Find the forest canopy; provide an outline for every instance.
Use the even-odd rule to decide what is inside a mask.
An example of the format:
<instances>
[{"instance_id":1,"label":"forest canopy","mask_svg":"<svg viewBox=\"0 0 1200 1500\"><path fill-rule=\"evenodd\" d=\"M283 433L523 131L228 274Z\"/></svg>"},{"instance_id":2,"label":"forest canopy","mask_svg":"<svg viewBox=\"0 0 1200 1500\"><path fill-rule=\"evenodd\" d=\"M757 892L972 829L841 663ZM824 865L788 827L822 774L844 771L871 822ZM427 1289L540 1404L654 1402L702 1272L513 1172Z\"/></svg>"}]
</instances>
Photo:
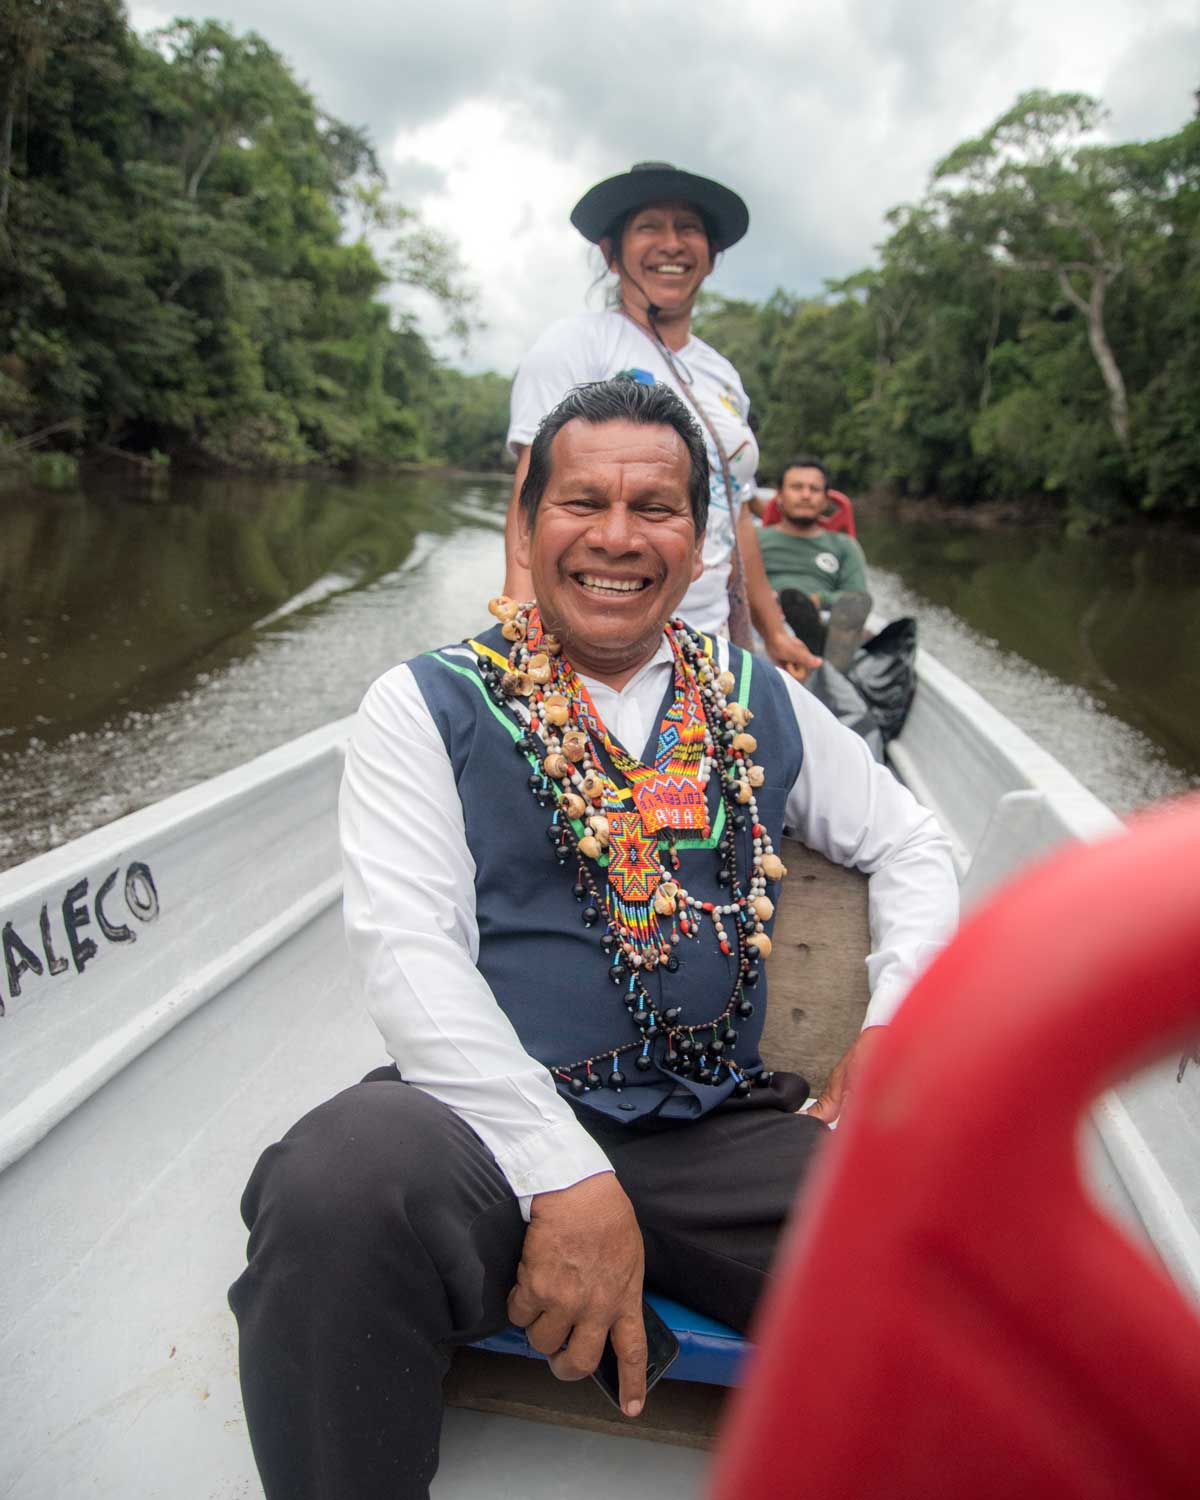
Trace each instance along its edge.
<instances>
[{"instance_id":1,"label":"forest canopy","mask_svg":"<svg viewBox=\"0 0 1200 1500\"><path fill-rule=\"evenodd\" d=\"M475 310L455 248L392 198L366 132L326 115L267 41L211 22L181 21L143 41L129 27L120 0L0 0L0 457L41 444L76 451L102 446L216 466L269 467L445 462L478 469L503 466L509 379L495 374L468 376L438 361L415 323L384 300L389 284L423 287L465 338ZM1082 94L1033 92L934 166L924 198L892 210L876 264L802 299L782 289L760 304L707 295L695 326L741 370L758 422L764 484L794 452L821 452L845 489L877 488L959 504L1033 497L1083 519L1200 511L1200 117L1160 141L1104 144L1102 104Z\"/></svg>"},{"instance_id":2,"label":"forest canopy","mask_svg":"<svg viewBox=\"0 0 1200 1500\"><path fill-rule=\"evenodd\" d=\"M441 367L413 322L389 308L380 295L389 283L408 283L431 292L461 332L470 325L472 302L452 247L388 197L373 145L363 131L323 113L277 53L254 32L239 36L215 22L180 21L145 42L129 29L120 0L0 0L0 432L18 441L43 434L57 446L102 446L175 455L197 463L254 467L419 461L444 457L451 447L438 436L446 412L466 411L479 429L473 380ZM380 259L362 234L346 237L349 213L363 226L391 239L391 255Z\"/></svg>"},{"instance_id":3,"label":"forest canopy","mask_svg":"<svg viewBox=\"0 0 1200 1500\"><path fill-rule=\"evenodd\" d=\"M696 325L701 333L738 365L758 416L762 482L774 482L790 455L821 452L845 488L874 487L956 503L1047 497L1083 520L1147 512L1200 513L1200 117L1165 139L1107 146L1095 139L1105 111L1085 94L1026 93L978 139L962 143L935 167L924 199L892 210L878 265L828 285L825 296L802 300L780 291L762 305L710 296Z\"/></svg>"}]
</instances>

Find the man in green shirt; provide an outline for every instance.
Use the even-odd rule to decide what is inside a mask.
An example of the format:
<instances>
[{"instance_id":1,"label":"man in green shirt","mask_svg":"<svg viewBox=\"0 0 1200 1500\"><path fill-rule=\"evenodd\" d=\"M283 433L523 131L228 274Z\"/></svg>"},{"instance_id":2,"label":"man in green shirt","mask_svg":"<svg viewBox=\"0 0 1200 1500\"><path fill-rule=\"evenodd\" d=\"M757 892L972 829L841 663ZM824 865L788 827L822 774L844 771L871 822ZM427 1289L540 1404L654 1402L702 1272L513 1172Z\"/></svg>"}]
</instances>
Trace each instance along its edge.
<instances>
[{"instance_id":1,"label":"man in green shirt","mask_svg":"<svg viewBox=\"0 0 1200 1500\"><path fill-rule=\"evenodd\" d=\"M823 529L818 522L827 507L828 472L817 458L801 457L788 464L782 476L777 497L782 518L775 526L762 528L759 538L765 570L791 628L806 645L844 672L857 647L872 603L867 588L865 557L859 543L847 534Z\"/></svg>"}]
</instances>

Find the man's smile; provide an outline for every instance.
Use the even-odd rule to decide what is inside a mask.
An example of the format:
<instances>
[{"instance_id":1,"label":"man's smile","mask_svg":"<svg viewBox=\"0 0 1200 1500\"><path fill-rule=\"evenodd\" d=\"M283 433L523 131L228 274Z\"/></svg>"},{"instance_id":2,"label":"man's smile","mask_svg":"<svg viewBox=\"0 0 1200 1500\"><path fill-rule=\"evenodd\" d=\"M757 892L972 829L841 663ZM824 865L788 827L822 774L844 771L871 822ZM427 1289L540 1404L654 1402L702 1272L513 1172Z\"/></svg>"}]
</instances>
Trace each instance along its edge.
<instances>
[{"instance_id":1,"label":"man's smile","mask_svg":"<svg viewBox=\"0 0 1200 1500\"><path fill-rule=\"evenodd\" d=\"M691 504L692 458L681 431L666 423L644 423L617 416L599 423L570 419L554 437L547 484L534 516L522 525L518 553L527 559L541 616L576 669L619 688L656 651L664 624L702 568L701 545Z\"/></svg>"},{"instance_id":2,"label":"man's smile","mask_svg":"<svg viewBox=\"0 0 1200 1500\"><path fill-rule=\"evenodd\" d=\"M638 593L650 586L652 581L649 577L631 578L605 577L597 574L586 572L575 572L570 575L574 581L589 592L604 595L617 595Z\"/></svg>"}]
</instances>

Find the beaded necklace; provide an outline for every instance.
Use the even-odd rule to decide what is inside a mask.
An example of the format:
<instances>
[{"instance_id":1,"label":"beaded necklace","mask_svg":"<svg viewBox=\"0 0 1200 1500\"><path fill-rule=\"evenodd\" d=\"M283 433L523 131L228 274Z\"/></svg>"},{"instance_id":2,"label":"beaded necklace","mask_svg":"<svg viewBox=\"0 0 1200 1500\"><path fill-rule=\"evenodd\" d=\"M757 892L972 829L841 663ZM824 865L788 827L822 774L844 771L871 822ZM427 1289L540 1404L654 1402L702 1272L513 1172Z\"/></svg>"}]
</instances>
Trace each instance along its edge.
<instances>
[{"instance_id":1,"label":"beaded necklace","mask_svg":"<svg viewBox=\"0 0 1200 1500\"><path fill-rule=\"evenodd\" d=\"M606 919L601 944L613 983L623 987L635 1039L597 1055L554 1066L551 1070L574 1095L606 1085L619 1090L626 1082L619 1060L632 1051L636 1070L647 1072L655 1066L654 1043L666 1037L658 1062L665 1071L704 1085L734 1079L736 1094L748 1093L752 1083L733 1059L734 1017L754 1013L746 992L759 981L758 961L769 955L772 942L763 928L774 912L765 885L787 874L758 815L754 792L765 777L752 758L758 744L745 728L753 716L745 705L729 701L735 679L706 656L702 638L676 619L664 631L673 656L673 694L659 731L653 765L646 766L611 737L557 639L543 629L537 608L501 596L488 604L511 645L506 671L481 654L478 668L494 700L511 712L523 730L515 746L536 768L528 787L540 805L553 808L548 833L560 865L576 863L575 892L586 927ZM731 995L717 1014L699 1023L685 1023L681 1006L660 1007L644 983L655 970L678 971L681 939L699 940L707 916L721 953L735 960ZM725 903L699 901L679 882L675 830L710 832L706 787L715 770L728 822L718 842L718 881L729 893ZM737 836L750 822L753 854L747 881L737 869ZM769 1083L771 1074L760 1073L754 1082Z\"/></svg>"}]
</instances>

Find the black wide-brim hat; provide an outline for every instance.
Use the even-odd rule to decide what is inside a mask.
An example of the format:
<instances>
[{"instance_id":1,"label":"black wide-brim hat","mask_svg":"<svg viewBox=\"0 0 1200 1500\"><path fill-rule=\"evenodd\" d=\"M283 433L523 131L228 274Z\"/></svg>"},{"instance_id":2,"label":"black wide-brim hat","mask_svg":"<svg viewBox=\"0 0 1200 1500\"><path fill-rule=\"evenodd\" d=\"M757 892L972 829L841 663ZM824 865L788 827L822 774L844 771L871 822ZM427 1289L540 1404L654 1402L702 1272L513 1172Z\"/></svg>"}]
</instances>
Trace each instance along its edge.
<instances>
[{"instance_id":1,"label":"black wide-brim hat","mask_svg":"<svg viewBox=\"0 0 1200 1500\"><path fill-rule=\"evenodd\" d=\"M585 193L571 212L570 222L589 241L597 243L608 235L624 214L650 203L680 201L693 204L703 215L709 228L713 251L724 250L741 239L749 228L749 210L739 196L719 183L661 162L636 163L629 171L602 181Z\"/></svg>"}]
</instances>

